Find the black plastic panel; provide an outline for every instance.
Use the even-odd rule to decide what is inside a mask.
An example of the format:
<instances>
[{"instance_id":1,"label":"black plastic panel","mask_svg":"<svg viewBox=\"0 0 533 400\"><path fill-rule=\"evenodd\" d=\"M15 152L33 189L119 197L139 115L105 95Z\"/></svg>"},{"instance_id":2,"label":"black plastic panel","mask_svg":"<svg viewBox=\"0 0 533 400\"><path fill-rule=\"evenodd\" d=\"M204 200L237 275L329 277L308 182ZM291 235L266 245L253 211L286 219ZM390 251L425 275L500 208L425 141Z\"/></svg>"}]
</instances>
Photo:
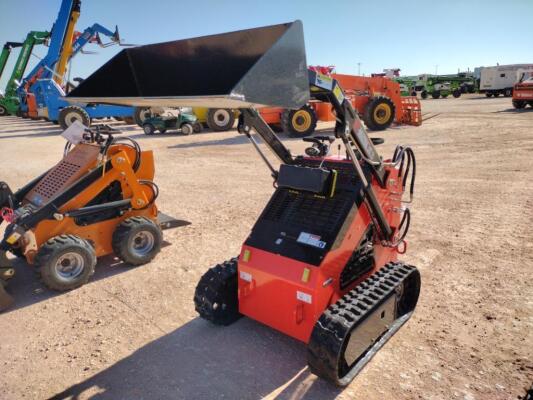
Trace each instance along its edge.
<instances>
[{"instance_id":1,"label":"black plastic panel","mask_svg":"<svg viewBox=\"0 0 533 400\"><path fill-rule=\"evenodd\" d=\"M319 265L340 235L345 234L341 229L353 207L359 208L363 200L361 193L362 185L356 177L353 164L340 162L325 162L322 166L327 169L336 169L338 173L338 180L336 194L331 198L306 192L300 192L285 188L278 188L273 195L254 227L245 244L254 247L313 265ZM323 248L299 242L298 238L303 232L318 237L317 241L324 242ZM296 159L298 165L318 166L319 161L306 159ZM366 174L371 175L370 170L364 170Z\"/></svg>"}]
</instances>

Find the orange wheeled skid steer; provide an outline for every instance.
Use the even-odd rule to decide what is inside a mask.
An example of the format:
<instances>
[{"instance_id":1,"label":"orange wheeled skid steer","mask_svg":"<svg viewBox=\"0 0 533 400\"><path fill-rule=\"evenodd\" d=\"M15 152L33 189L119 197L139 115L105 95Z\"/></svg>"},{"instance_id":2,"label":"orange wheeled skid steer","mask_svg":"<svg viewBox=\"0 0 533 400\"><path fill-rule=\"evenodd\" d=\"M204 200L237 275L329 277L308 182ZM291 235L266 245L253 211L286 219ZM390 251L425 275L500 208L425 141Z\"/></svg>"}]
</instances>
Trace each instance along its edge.
<instances>
[{"instance_id":1,"label":"orange wheeled skid steer","mask_svg":"<svg viewBox=\"0 0 533 400\"><path fill-rule=\"evenodd\" d=\"M275 191L244 243L238 256L208 270L199 281L194 296L195 307L201 317L216 324L227 325L245 315L308 344L308 363L312 372L340 386L347 385L379 349L412 315L419 297L420 275L416 268L398 260L398 256L406 251L405 237L411 221L407 204L412 198L415 174L415 157L411 148L398 146L391 159L383 160L374 146L383 140L370 139L350 102L335 79L307 69L302 24L297 22L184 40L148 45L124 50L70 93L66 100L140 106L198 106L236 109L240 111L238 130L248 138L268 167L273 178ZM330 102L337 117L333 136L306 138L311 144L304 156L294 156L267 125L257 109L267 106L297 110L311 99ZM272 163L257 142L255 132L280 161L279 169ZM333 140L340 140L339 151L331 155ZM410 195L405 203L403 194L407 187ZM114 83L113 87L107 84L111 78Z\"/></svg>"},{"instance_id":2,"label":"orange wheeled skid steer","mask_svg":"<svg viewBox=\"0 0 533 400\"><path fill-rule=\"evenodd\" d=\"M151 151L142 151L137 143L130 138L112 136L118 132L104 125L82 133L78 144L67 143L64 156L58 164L14 193L5 182L0 182L0 206L6 227L0 246L0 309L8 307L13 300L4 290L7 281L14 276L15 270L6 252L26 259L29 264L35 265L45 285L54 290L63 291L78 287L87 282L94 273L97 257L114 253L127 264L139 265L149 262L160 250L162 238L155 201L159 190L154 182L154 159ZM170 223L166 217L165 224Z\"/></svg>"}]
</instances>

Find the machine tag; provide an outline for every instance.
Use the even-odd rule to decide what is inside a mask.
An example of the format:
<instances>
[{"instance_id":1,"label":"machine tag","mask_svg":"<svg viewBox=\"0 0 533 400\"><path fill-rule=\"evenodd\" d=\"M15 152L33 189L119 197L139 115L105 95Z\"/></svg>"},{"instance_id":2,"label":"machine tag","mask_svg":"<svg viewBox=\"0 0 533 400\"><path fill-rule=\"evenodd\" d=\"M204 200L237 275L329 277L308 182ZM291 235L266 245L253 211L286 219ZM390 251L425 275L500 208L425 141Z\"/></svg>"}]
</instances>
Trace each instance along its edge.
<instances>
[{"instance_id":1,"label":"machine tag","mask_svg":"<svg viewBox=\"0 0 533 400\"><path fill-rule=\"evenodd\" d=\"M307 304L312 304L312 295L299 291L297 291L296 294L297 299L304 302L309 303Z\"/></svg>"},{"instance_id":2,"label":"machine tag","mask_svg":"<svg viewBox=\"0 0 533 400\"><path fill-rule=\"evenodd\" d=\"M329 90L333 89L332 88L333 82L332 78L326 75L321 74L317 72L316 75L315 84L317 87Z\"/></svg>"},{"instance_id":3,"label":"machine tag","mask_svg":"<svg viewBox=\"0 0 533 400\"><path fill-rule=\"evenodd\" d=\"M326 242L320 240L321 238L320 236L304 232L301 232L297 240L297 242L315 247L322 249L326 247Z\"/></svg>"},{"instance_id":4,"label":"machine tag","mask_svg":"<svg viewBox=\"0 0 533 400\"><path fill-rule=\"evenodd\" d=\"M247 282L252 282L252 274L249 273L244 271L240 271L239 275L241 279Z\"/></svg>"}]
</instances>

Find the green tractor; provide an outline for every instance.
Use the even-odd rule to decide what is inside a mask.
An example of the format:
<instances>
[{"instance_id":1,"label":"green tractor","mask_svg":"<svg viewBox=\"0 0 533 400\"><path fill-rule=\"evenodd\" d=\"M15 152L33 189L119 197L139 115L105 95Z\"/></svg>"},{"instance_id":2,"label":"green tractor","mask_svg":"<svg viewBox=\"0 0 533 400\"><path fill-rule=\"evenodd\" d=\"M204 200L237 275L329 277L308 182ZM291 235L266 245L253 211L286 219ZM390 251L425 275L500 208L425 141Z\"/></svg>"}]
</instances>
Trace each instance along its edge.
<instances>
[{"instance_id":1,"label":"green tractor","mask_svg":"<svg viewBox=\"0 0 533 400\"><path fill-rule=\"evenodd\" d=\"M406 96L416 96L415 85L416 87L416 80L415 78L407 77L397 77L393 78L394 81L400 84L400 92L401 96L405 97Z\"/></svg>"},{"instance_id":2,"label":"green tractor","mask_svg":"<svg viewBox=\"0 0 533 400\"><path fill-rule=\"evenodd\" d=\"M176 112L177 115L172 114L162 115L155 115L147 117L143 120L142 126L143 130L146 135L153 135L157 132L164 133L169 130L180 130L182 134L187 135L201 132L202 126L195 115L194 115L190 109L181 109Z\"/></svg>"}]
</instances>

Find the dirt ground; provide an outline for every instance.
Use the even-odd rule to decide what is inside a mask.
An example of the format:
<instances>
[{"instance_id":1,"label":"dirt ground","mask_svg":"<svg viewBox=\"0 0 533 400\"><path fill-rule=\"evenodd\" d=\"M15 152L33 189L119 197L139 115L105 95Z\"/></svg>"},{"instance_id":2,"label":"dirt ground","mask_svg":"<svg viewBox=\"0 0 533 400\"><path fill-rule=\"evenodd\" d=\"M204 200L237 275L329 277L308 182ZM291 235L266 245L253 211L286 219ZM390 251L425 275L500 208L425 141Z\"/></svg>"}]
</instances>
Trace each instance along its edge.
<instances>
[{"instance_id":1,"label":"dirt ground","mask_svg":"<svg viewBox=\"0 0 533 400\"><path fill-rule=\"evenodd\" d=\"M124 126L125 131L144 147L155 150L161 210L191 224L165 233L166 245L153 263L137 268L126 267L109 256L99 261L93 281L78 290L57 295L43 287L26 263L17 261L17 276L9 288L16 300L16 307L0 315L0 399L256 399L265 397L271 399L517 399L533 381L533 291L532 287L533 249L533 194L533 110L514 111L508 98L489 99L472 94L459 99L423 100L423 111L427 119L421 127L396 127L378 135L387 141L379 150L389 156L397 143L412 145L417 157L417 180L408 251L403 260L418 266L423 280L420 301L412 318L382 349L347 389L340 390L316 378L307 370L305 345L245 317L229 327L214 327L196 316L192 299L196 283L209 266L234 256L273 191L269 172L245 138L235 132L205 133L186 137L176 133L147 137L135 126ZM64 144L56 125L4 116L0 121L0 178L16 189L59 160ZM301 141L285 139L294 153L305 148Z\"/></svg>"}]
</instances>

